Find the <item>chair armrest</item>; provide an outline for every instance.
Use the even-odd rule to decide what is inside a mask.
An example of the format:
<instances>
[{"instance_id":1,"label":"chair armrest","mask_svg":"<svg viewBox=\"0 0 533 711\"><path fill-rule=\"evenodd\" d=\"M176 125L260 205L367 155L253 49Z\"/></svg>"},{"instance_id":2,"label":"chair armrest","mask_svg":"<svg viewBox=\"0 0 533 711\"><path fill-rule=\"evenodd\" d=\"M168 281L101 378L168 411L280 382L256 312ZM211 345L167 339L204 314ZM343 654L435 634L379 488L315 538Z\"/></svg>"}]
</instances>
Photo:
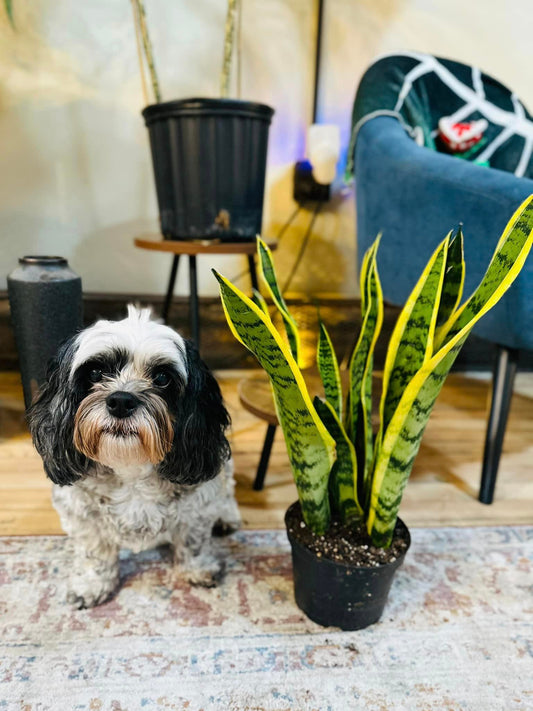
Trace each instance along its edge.
<instances>
[{"instance_id":1,"label":"chair armrest","mask_svg":"<svg viewBox=\"0 0 533 711\"><path fill-rule=\"evenodd\" d=\"M498 240L508 220L523 200L533 192L533 181L500 170L484 167L418 146L407 134L397 119L390 117L377 117L362 125L358 136L355 159L358 261L360 265L365 250L379 232L383 233L378 260L385 298L393 303L403 304L436 246L450 230L462 223L465 236L465 258L467 266L465 296L472 292L483 276ZM516 283L495 311L498 320L516 321L517 311L533 328L533 314L529 314L528 295L533 293L533 260L529 259ZM533 334L524 339L514 327L496 329L489 316L476 332L491 339L496 332L504 345L516 347L533 347Z\"/></svg>"}]
</instances>

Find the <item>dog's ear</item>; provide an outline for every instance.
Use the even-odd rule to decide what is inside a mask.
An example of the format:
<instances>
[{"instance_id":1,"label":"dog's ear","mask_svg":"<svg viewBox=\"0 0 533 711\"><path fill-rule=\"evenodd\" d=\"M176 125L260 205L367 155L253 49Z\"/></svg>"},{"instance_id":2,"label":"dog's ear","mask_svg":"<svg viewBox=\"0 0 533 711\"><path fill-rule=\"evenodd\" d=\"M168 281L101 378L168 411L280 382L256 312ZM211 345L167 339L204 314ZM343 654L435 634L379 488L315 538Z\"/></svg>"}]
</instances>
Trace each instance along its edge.
<instances>
[{"instance_id":1,"label":"dog's ear","mask_svg":"<svg viewBox=\"0 0 533 711\"><path fill-rule=\"evenodd\" d=\"M89 460L76 449L73 444L74 422L76 412L80 399L69 383L70 368L75 350L74 337L60 348L57 356L49 364L46 382L41 388L38 396L28 411L28 420L34 444L43 461L46 473L53 482L61 486L73 484L89 467Z\"/></svg>"},{"instance_id":2,"label":"dog's ear","mask_svg":"<svg viewBox=\"0 0 533 711\"><path fill-rule=\"evenodd\" d=\"M180 396L175 409L174 436L172 448L159 467L159 472L161 476L175 483L191 485L214 478L230 455L230 448L224 433L230 422L230 417L224 405L218 383L206 365L201 359L196 349L190 342L186 342L186 354L188 377L187 384L184 391Z\"/></svg>"}]
</instances>

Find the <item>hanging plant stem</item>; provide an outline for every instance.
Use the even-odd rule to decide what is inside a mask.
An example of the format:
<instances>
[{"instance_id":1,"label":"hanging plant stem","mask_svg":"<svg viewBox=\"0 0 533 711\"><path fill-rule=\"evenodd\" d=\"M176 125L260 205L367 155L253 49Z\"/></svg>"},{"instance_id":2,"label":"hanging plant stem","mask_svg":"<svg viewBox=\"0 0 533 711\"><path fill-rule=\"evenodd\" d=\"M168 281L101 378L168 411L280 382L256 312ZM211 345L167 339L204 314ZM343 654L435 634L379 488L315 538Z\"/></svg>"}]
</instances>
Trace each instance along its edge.
<instances>
[{"instance_id":1,"label":"hanging plant stem","mask_svg":"<svg viewBox=\"0 0 533 711\"><path fill-rule=\"evenodd\" d=\"M139 26L146 60L150 76L154 96L157 103L161 102L161 96L158 79L153 57L152 48L148 32L145 10L143 0L131 0L136 7L135 20Z\"/></svg>"},{"instance_id":2,"label":"hanging plant stem","mask_svg":"<svg viewBox=\"0 0 533 711\"><path fill-rule=\"evenodd\" d=\"M221 76L221 80L220 93L222 98L227 98L229 95L229 89L231 70L233 52L234 48L235 26L235 19L237 4L237 0L228 0L228 7L226 19L223 61Z\"/></svg>"},{"instance_id":3,"label":"hanging plant stem","mask_svg":"<svg viewBox=\"0 0 533 711\"><path fill-rule=\"evenodd\" d=\"M141 35L138 17L137 6L135 0L131 0L133 14L137 53L139 65L143 97L145 105L149 105L150 101L145 74L144 58L143 57L141 39Z\"/></svg>"},{"instance_id":4,"label":"hanging plant stem","mask_svg":"<svg viewBox=\"0 0 533 711\"><path fill-rule=\"evenodd\" d=\"M238 13L238 23L236 32L237 36L237 98L241 99L242 93L242 60L241 62L242 54L242 0L239 0Z\"/></svg>"},{"instance_id":5,"label":"hanging plant stem","mask_svg":"<svg viewBox=\"0 0 533 711\"><path fill-rule=\"evenodd\" d=\"M12 0L4 0L4 8L10 24L13 29L15 29L15 26L13 12Z\"/></svg>"}]
</instances>

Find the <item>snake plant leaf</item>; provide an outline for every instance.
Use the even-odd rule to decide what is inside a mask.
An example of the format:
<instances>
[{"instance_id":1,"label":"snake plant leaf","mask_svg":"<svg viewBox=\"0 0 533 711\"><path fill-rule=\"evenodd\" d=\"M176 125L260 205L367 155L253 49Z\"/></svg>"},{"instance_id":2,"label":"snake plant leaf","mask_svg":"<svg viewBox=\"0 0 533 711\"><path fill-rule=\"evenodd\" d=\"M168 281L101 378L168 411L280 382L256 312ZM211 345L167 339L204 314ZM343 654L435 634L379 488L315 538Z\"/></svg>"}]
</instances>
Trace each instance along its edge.
<instances>
[{"instance_id":1,"label":"snake plant leaf","mask_svg":"<svg viewBox=\"0 0 533 711\"><path fill-rule=\"evenodd\" d=\"M363 510L359 503L357 493L357 464L355 450L353 445L345 431L334 407L330 402L321 400L317 395L312 402L319 416L336 443L337 458L330 475L329 484L330 495L334 508L340 515L343 522L363 518Z\"/></svg>"},{"instance_id":2,"label":"snake plant leaf","mask_svg":"<svg viewBox=\"0 0 533 711\"><path fill-rule=\"evenodd\" d=\"M293 357L300 366L300 338L297 326L292 316L289 311L278 284L271 251L264 241L257 237L257 247L259 260L259 270L269 293L282 318L290 347Z\"/></svg>"},{"instance_id":3,"label":"snake plant leaf","mask_svg":"<svg viewBox=\"0 0 533 711\"><path fill-rule=\"evenodd\" d=\"M506 227L497 245L493 256L481 283L469 299L455 312L449 318L437 335L437 348L448 341L469 322L489 301L493 306L500 298L499 291L504 284L510 285L519 273L529 252L528 242L533 226L533 195L530 195L516 210Z\"/></svg>"},{"instance_id":4,"label":"snake plant leaf","mask_svg":"<svg viewBox=\"0 0 533 711\"><path fill-rule=\"evenodd\" d=\"M469 301L449 320L446 340L430 359L425 362L406 388L383 437L382 445L376 457L367 527L374 544L380 546L388 546L391 541L402 494L420 446L421 439L435 401L454 361L472 328L501 298L517 277L531 249L533 242L533 194L520 207L511 219L499 242L484 279Z\"/></svg>"},{"instance_id":5,"label":"snake plant leaf","mask_svg":"<svg viewBox=\"0 0 533 711\"><path fill-rule=\"evenodd\" d=\"M461 228L460 227L450 242L446 260L445 275L437 319L437 329L445 323L458 306L461 300L463 291L465 274L464 249L464 242Z\"/></svg>"},{"instance_id":6,"label":"snake plant leaf","mask_svg":"<svg viewBox=\"0 0 533 711\"><path fill-rule=\"evenodd\" d=\"M363 382L360 401L358 409L358 414L355 420L360 426L355 428L354 441L358 455L358 466L361 471L358 482L360 501L366 506L370 497L371 474L373 459L372 402L372 389L373 357L374 343L368 356L363 376ZM377 279L379 293L378 298L379 324L376 334L376 341L379 334L383 318L383 299L377 271L377 253L382 235L380 232L375 241L366 252L363 258L360 280L361 302L361 312L364 319L367 304L372 302L373 277ZM353 402L350 395L349 404Z\"/></svg>"},{"instance_id":7,"label":"snake plant leaf","mask_svg":"<svg viewBox=\"0 0 533 711\"><path fill-rule=\"evenodd\" d=\"M434 334L443 286L450 234L435 250L401 312L391 336L384 370L381 413L382 433L386 430L406 387L414 375L432 355Z\"/></svg>"},{"instance_id":8,"label":"snake plant leaf","mask_svg":"<svg viewBox=\"0 0 533 711\"><path fill-rule=\"evenodd\" d=\"M366 308L360 334L352 355L349 366L349 387L347 411L347 429L352 442L362 442L364 450L360 455L360 459L363 463L365 480L372 460L371 394L372 378L373 351L382 326L383 318L383 296L377 268L375 247L374 243L372 257L368 267L368 288L366 302Z\"/></svg>"},{"instance_id":9,"label":"snake plant leaf","mask_svg":"<svg viewBox=\"0 0 533 711\"><path fill-rule=\"evenodd\" d=\"M391 542L399 508L405 487L420 447L421 441L434 404L454 361L471 329L450 348L440 352L417 373L407 388L386 432L376 457L367 524L368 532L374 545L387 548Z\"/></svg>"},{"instance_id":10,"label":"snake plant leaf","mask_svg":"<svg viewBox=\"0 0 533 711\"><path fill-rule=\"evenodd\" d=\"M321 319L319 322L319 337L317 351L317 364L324 390L326 399L331 405L335 411L338 418L342 421L342 390L339 366L337 358L328 332Z\"/></svg>"},{"instance_id":11,"label":"snake plant leaf","mask_svg":"<svg viewBox=\"0 0 533 711\"><path fill-rule=\"evenodd\" d=\"M322 533L328 528L330 517L328 479L335 457L335 441L328 432L314 408L301 372L288 347L268 316L250 299L225 278L213 270L219 284L224 311L232 332L255 356L269 377L272 385L275 405L279 421L283 431L305 522L315 533Z\"/></svg>"},{"instance_id":12,"label":"snake plant leaf","mask_svg":"<svg viewBox=\"0 0 533 711\"><path fill-rule=\"evenodd\" d=\"M252 299L255 304L270 318L270 316L267 304L261 293L257 290L253 288L253 294Z\"/></svg>"},{"instance_id":13,"label":"snake plant leaf","mask_svg":"<svg viewBox=\"0 0 533 711\"><path fill-rule=\"evenodd\" d=\"M380 232L375 240L372 244L366 251L364 255L361 267L360 280L361 315L364 319L370 286L370 267L373 261L376 257L377 251L383 234Z\"/></svg>"}]
</instances>

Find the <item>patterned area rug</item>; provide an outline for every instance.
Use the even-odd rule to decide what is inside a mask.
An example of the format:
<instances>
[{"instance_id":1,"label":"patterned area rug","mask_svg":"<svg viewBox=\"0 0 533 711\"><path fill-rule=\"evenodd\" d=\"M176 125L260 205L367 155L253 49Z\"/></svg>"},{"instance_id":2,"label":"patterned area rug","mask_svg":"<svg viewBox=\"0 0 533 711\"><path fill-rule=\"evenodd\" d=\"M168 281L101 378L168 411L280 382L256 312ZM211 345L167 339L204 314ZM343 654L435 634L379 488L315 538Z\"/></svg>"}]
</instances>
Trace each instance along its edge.
<instances>
[{"instance_id":1,"label":"patterned area rug","mask_svg":"<svg viewBox=\"0 0 533 711\"><path fill-rule=\"evenodd\" d=\"M532 584L533 528L413 529L413 543L403 567L398 571L382 622L363 631L347 633L319 627L302 616L293 601L290 555L284 532L244 532L218 542L229 558L226 582L216 590L196 589L174 579L166 549L135 556L124 554L121 567L122 589L112 601L91 611L71 611L64 602L69 556L66 538L0 538L0 711L121 711L177 709L199 710L258 709L291 711L364 709L368 711L507 711L533 708L533 661Z\"/></svg>"}]
</instances>

